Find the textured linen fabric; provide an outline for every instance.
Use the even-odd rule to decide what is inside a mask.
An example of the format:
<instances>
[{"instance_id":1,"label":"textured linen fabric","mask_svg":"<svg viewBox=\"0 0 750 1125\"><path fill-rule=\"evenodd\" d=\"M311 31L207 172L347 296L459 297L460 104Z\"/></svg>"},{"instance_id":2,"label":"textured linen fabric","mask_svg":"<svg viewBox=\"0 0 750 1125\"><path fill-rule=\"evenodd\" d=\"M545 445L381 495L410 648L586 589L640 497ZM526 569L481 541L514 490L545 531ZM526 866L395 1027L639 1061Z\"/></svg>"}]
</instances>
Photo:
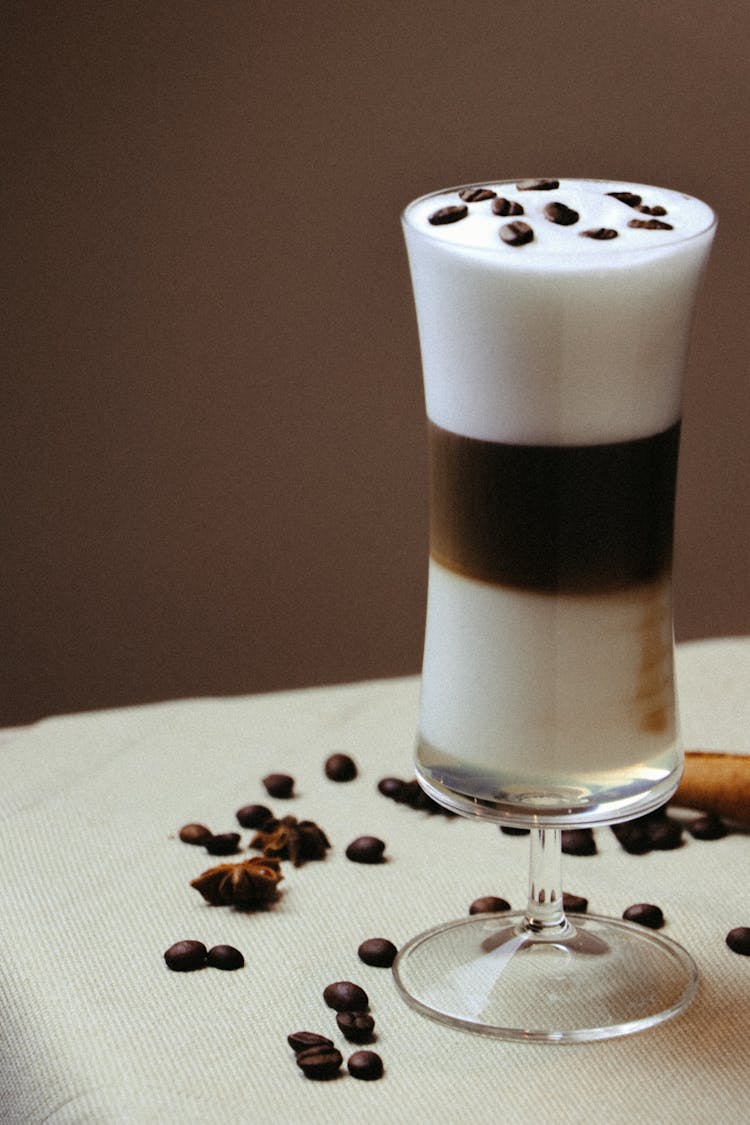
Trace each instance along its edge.
<instances>
[{"instance_id":1,"label":"textured linen fabric","mask_svg":"<svg viewBox=\"0 0 750 1125\"><path fill-rule=\"evenodd\" d=\"M750 1118L747 1028L750 1011L750 958L730 953L723 938L731 927L750 924L750 840L746 833L638 857L625 854L608 828L596 829L597 856L565 858L564 887L588 897L592 912L617 916L634 901L661 904L668 933L694 955L701 974L697 999L682 1016L629 1038L572 1046L518 1044L470 1035L423 1018L399 998L390 971L361 964L356 949L364 938L383 935L400 945L414 934L452 917L462 917L478 895L499 894L521 909L526 895L528 840L503 835L491 824L414 812L379 795L376 782L385 775L409 777L418 703L418 677L227 699L200 699L47 719L30 727L0 733L0 819L2 875L0 990L0 1121L7 1123L173 1123L488 1122L746 1123ZM178 840L179 826L195 819L219 832L238 829L234 811L252 801L321 825L333 845L325 860L296 868L284 861L280 900L271 910L248 914L208 905L188 883L205 869L223 861ZM750 638L696 643L678 647L678 673L686 746L750 752ZM346 1059L357 1047L344 1041L321 995L326 983L352 979L368 991L386 1075L378 1082L359 1082L345 1072L333 1082L313 1082L301 1076L285 1038L291 1030L314 1030L332 1037ZM247 962L238 972L170 973L162 958L167 946L183 938L236 945ZM387 863L371 867L350 863L343 854L350 839L369 833L387 841ZM353 755L360 773L351 783L333 783L323 776L324 759L337 750ZM260 780L272 770L294 775L296 796L285 802L267 797Z\"/></svg>"}]
</instances>

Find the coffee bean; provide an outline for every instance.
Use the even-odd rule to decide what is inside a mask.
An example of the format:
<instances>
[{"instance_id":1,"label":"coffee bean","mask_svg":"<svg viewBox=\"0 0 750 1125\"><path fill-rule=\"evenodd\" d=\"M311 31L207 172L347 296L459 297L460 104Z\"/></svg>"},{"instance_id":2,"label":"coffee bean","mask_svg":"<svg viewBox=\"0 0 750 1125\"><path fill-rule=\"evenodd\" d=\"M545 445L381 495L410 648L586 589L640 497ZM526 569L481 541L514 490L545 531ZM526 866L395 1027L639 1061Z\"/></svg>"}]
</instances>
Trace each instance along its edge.
<instances>
[{"instance_id":1,"label":"coffee bean","mask_svg":"<svg viewBox=\"0 0 750 1125\"><path fill-rule=\"evenodd\" d=\"M464 201L468 203L473 202L481 202L495 197L497 193L490 189L481 187L472 187L463 189L459 193L459 197Z\"/></svg>"},{"instance_id":2,"label":"coffee bean","mask_svg":"<svg viewBox=\"0 0 750 1125\"><path fill-rule=\"evenodd\" d=\"M357 768L355 763L351 757L342 753L337 753L332 755L326 760L324 768L325 775L331 780L337 782L347 782L354 779L357 775Z\"/></svg>"},{"instance_id":3,"label":"coffee bean","mask_svg":"<svg viewBox=\"0 0 750 1125\"><path fill-rule=\"evenodd\" d=\"M529 829L512 826L502 825L500 829L501 833L510 836L527 836L531 833Z\"/></svg>"},{"instance_id":4,"label":"coffee bean","mask_svg":"<svg viewBox=\"0 0 750 1125\"><path fill-rule=\"evenodd\" d=\"M503 898L489 895L477 898L471 904L469 908L469 915L489 913L497 913L511 910L510 904Z\"/></svg>"},{"instance_id":5,"label":"coffee bean","mask_svg":"<svg viewBox=\"0 0 750 1125\"><path fill-rule=\"evenodd\" d=\"M180 830L179 835L180 840L186 843L194 845L204 845L213 835L209 828L199 823L192 823L184 825Z\"/></svg>"},{"instance_id":6,"label":"coffee bean","mask_svg":"<svg viewBox=\"0 0 750 1125\"><path fill-rule=\"evenodd\" d=\"M702 840L714 840L722 838L728 834L728 829L722 818L715 814L707 814L692 821L688 824L688 831L695 839Z\"/></svg>"},{"instance_id":7,"label":"coffee bean","mask_svg":"<svg viewBox=\"0 0 750 1125\"><path fill-rule=\"evenodd\" d=\"M613 239L618 237L618 233L615 229L602 227L600 228L593 228L580 232L581 236L590 238L596 240L604 241Z\"/></svg>"},{"instance_id":8,"label":"coffee bean","mask_svg":"<svg viewBox=\"0 0 750 1125\"><path fill-rule=\"evenodd\" d=\"M262 782L269 796L280 799L285 799L292 796L294 785L294 780L291 776L280 773L272 773L263 778Z\"/></svg>"},{"instance_id":9,"label":"coffee bean","mask_svg":"<svg viewBox=\"0 0 750 1125\"><path fill-rule=\"evenodd\" d=\"M213 835L205 842L205 847L207 852L212 855L226 855L233 854L239 850L240 834L232 832Z\"/></svg>"},{"instance_id":10,"label":"coffee bean","mask_svg":"<svg viewBox=\"0 0 750 1125\"><path fill-rule=\"evenodd\" d=\"M674 230L673 226L659 219L652 218L647 220L632 219L628 223L628 227L636 229L655 230Z\"/></svg>"},{"instance_id":11,"label":"coffee bean","mask_svg":"<svg viewBox=\"0 0 750 1125\"><path fill-rule=\"evenodd\" d=\"M614 191L606 193L607 195L616 199L628 206L632 208L638 208L641 203L641 196L628 191Z\"/></svg>"},{"instance_id":12,"label":"coffee bean","mask_svg":"<svg viewBox=\"0 0 750 1125\"><path fill-rule=\"evenodd\" d=\"M664 817L651 823L648 830L652 848L659 850L673 850L683 845L683 832L681 824L672 818Z\"/></svg>"},{"instance_id":13,"label":"coffee bean","mask_svg":"<svg viewBox=\"0 0 750 1125\"><path fill-rule=\"evenodd\" d=\"M211 967L229 971L238 969L244 967L245 962L243 954L233 946L224 944L220 944L209 949L207 955L207 964Z\"/></svg>"},{"instance_id":14,"label":"coffee bean","mask_svg":"<svg viewBox=\"0 0 750 1125\"><path fill-rule=\"evenodd\" d=\"M314 1046L297 1052L296 1062L307 1078L318 1080L330 1079L336 1076L343 1062L343 1057L338 1049L332 1046Z\"/></svg>"},{"instance_id":15,"label":"coffee bean","mask_svg":"<svg viewBox=\"0 0 750 1125\"><path fill-rule=\"evenodd\" d=\"M457 222L466 217L469 208L465 205L449 205L443 207L431 214L428 218L429 223L433 225L444 225Z\"/></svg>"},{"instance_id":16,"label":"coffee bean","mask_svg":"<svg viewBox=\"0 0 750 1125\"><path fill-rule=\"evenodd\" d=\"M377 1080L383 1076L383 1065L381 1057L375 1052L368 1050L361 1050L353 1054L348 1060L347 1067L350 1074L355 1078L367 1081Z\"/></svg>"},{"instance_id":17,"label":"coffee bean","mask_svg":"<svg viewBox=\"0 0 750 1125\"><path fill-rule=\"evenodd\" d=\"M382 862L386 844L381 840L372 836L361 836L352 841L347 847L345 852L346 856L350 861L362 864L378 864Z\"/></svg>"},{"instance_id":18,"label":"coffee bean","mask_svg":"<svg viewBox=\"0 0 750 1125\"><path fill-rule=\"evenodd\" d=\"M640 924L652 929L659 929L663 926L665 921L663 913L659 907L653 904L647 903L640 903L629 906L623 913L623 919Z\"/></svg>"},{"instance_id":19,"label":"coffee bean","mask_svg":"<svg viewBox=\"0 0 750 1125\"><path fill-rule=\"evenodd\" d=\"M640 817L636 819L609 826L621 846L628 854L641 855L645 854L651 850L651 840L648 826Z\"/></svg>"},{"instance_id":20,"label":"coffee bean","mask_svg":"<svg viewBox=\"0 0 750 1125\"><path fill-rule=\"evenodd\" d=\"M727 934L725 940L729 948L734 952L743 955L750 955L750 927L742 926L731 929Z\"/></svg>"},{"instance_id":21,"label":"coffee bean","mask_svg":"<svg viewBox=\"0 0 750 1125\"><path fill-rule=\"evenodd\" d=\"M588 828L576 828L561 830L561 849L564 854L581 856L597 855L597 847L592 829Z\"/></svg>"},{"instance_id":22,"label":"coffee bean","mask_svg":"<svg viewBox=\"0 0 750 1125\"><path fill-rule=\"evenodd\" d=\"M331 1047L334 1045L332 1040L322 1035L307 1031L298 1031L300 1032L290 1033L287 1037L287 1041L295 1052L299 1052L310 1048Z\"/></svg>"},{"instance_id":23,"label":"coffee bean","mask_svg":"<svg viewBox=\"0 0 750 1125\"><path fill-rule=\"evenodd\" d=\"M667 210L663 206L657 205L653 206L649 206L642 204L637 207L639 212L654 216L663 216L667 214Z\"/></svg>"},{"instance_id":24,"label":"coffee bean","mask_svg":"<svg viewBox=\"0 0 750 1125\"><path fill-rule=\"evenodd\" d=\"M371 966L388 968L392 966L397 954L397 948L394 943L387 939L381 938L373 938L363 941L358 948L358 957L365 963Z\"/></svg>"},{"instance_id":25,"label":"coffee bean","mask_svg":"<svg viewBox=\"0 0 750 1125\"><path fill-rule=\"evenodd\" d=\"M169 969L179 972L187 972L196 970L205 966L207 954L206 946L201 942L193 940L183 940L175 943L167 949L164 955L164 959Z\"/></svg>"},{"instance_id":26,"label":"coffee bean","mask_svg":"<svg viewBox=\"0 0 750 1125\"><path fill-rule=\"evenodd\" d=\"M239 809L236 813L236 818L242 827L248 829L260 829L270 822L275 819L271 810L262 804L249 804Z\"/></svg>"},{"instance_id":27,"label":"coffee bean","mask_svg":"<svg viewBox=\"0 0 750 1125\"><path fill-rule=\"evenodd\" d=\"M323 997L327 1006L337 1011L355 1011L366 1010L369 1005L369 999L365 990L358 985L350 981L337 981L326 986L323 992Z\"/></svg>"},{"instance_id":28,"label":"coffee bean","mask_svg":"<svg viewBox=\"0 0 750 1125\"><path fill-rule=\"evenodd\" d=\"M573 225L579 221L579 213L561 202L555 201L547 204L544 209L545 216L549 221L558 225L568 226Z\"/></svg>"},{"instance_id":29,"label":"coffee bean","mask_svg":"<svg viewBox=\"0 0 750 1125\"><path fill-rule=\"evenodd\" d=\"M508 216L520 216L525 214L524 209L521 203L502 197L498 197L493 200L492 207L492 212L496 215L505 217Z\"/></svg>"},{"instance_id":30,"label":"coffee bean","mask_svg":"<svg viewBox=\"0 0 750 1125\"><path fill-rule=\"evenodd\" d=\"M567 912L580 913L586 913L588 906L588 899L582 896L577 895L564 891L563 894L563 910Z\"/></svg>"},{"instance_id":31,"label":"coffee bean","mask_svg":"<svg viewBox=\"0 0 750 1125\"><path fill-rule=\"evenodd\" d=\"M516 184L517 191L545 191L558 189L560 185L559 180L553 179L538 178L536 179L525 179Z\"/></svg>"},{"instance_id":32,"label":"coffee bean","mask_svg":"<svg viewBox=\"0 0 750 1125\"><path fill-rule=\"evenodd\" d=\"M361 1011L339 1011L336 1016L336 1022L341 1032L348 1041L360 1043L368 1042L372 1039L375 1021L369 1013Z\"/></svg>"},{"instance_id":33,"label":"coffee bean","mask_svg":"<svg viewBox=\"0 0 750 1125\"><path fill-rule=\"evenodd\" d=\"M521 246L530 243L534 237L533 229L527 224L521 221L516 221L500 227L500 237L508 246Z\"/></svg>"},{"instance_id":34,"label":"coffee bean","mask_svg":"<svg viewBox=\"0 0 750 1125\"><path fill-rule=\"evenodd\" d=\"M403 780L393 777L387 777L380 780L377 787L379 792L383 795L391 799L398 801L405 784Z\"/></svg>"}]
</instances>

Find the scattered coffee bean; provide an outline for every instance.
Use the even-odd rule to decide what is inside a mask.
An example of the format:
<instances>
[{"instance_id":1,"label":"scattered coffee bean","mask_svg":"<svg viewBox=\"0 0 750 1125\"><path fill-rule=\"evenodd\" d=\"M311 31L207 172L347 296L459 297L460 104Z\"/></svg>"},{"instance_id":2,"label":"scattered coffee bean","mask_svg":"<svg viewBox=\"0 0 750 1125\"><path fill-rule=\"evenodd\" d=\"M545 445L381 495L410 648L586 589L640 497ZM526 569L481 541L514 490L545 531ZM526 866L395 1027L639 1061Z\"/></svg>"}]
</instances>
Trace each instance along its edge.
<instances>
[{"instance_id":1,"label":"scattered coffee bean","mask_svg":"<svg viewBox=\"0 0 750 1125\"><path fill-rule=\"evenodd\" d=\"M527 836L531 833L529 829L513 826L501 825L500 831L504 834L510 836Z\"/></svg>"},{"instance_id":2,"label":"scattered coffee bean","mask_svg":"<svg viewBox=\"0 0 750 1125\"><path fill-rule=\"evenodd\" d=\"M681 824L672 818L666 816L653 822L649 828L649 835L652 848L656 850L673 850L683 845L683 832Z\"/></svg>"},{"instance_id":3,"label":"scattered coffee bean","mask_svg":"<svg viewBox=\"0 0 750 1125\"><path fill-rule=\"evenodd\" d=\"M714 840L722 838L728 834L728 829L722 818L715 814L706 814L691 821L688 825L688 831L695 839L702 840Z\"/></svg>"},{"instance_id":4,"label":"scattered coffee bean","mask_svg":"<svg viewBox=\"0 0 750 1125\"><path fill-rule=\"evenodd\" d=\"M496 197L496 192L490 189L481 187L473 187L463 189L459 192L459 196L463 201L468 203L485 201Z\"/></svg>"},{"instance_id":5,"label":"scattered coffee bean","mask_svg":"<svg viewBox=\"0 0 750 1125\"><path fill-rule=\"evenodd\" d=\"M294 780L291 776L280 773L272 773L263 778L262 782L269 796L280 799L286 799L292 797L294 786Z\"/></svg>"},{"instance_id":6,"label":"scattered coffee bean","mask_svg":"<svg viewBox=\"0 0 750 1125\"><path fill-rule=\"evenodd\" d=\"M191 823L185 825L180 829L179 834L180 840L186 843L194 845L203 845L211 838L213 834L209 828L199 823Z\"/></svg>"},{"instance_id":7,"label":"scattered coffee bean","mask_svg":"<svg viewBox=\"0 0 750 1125\"><path fill-rule=\"evenodd\" d=\"M212 855L227 855L236 853L239 849L240 833L228 832L212 835L204 844L207 852Z\"/></svg>"},{"instance_id":8,"label":"scattered coffee bean","mask_svg":"<svg viewBox=\"0 0 750 1125\"><path fill-rule=\"evenodd\" d=\"M750 927L742 926L731 929L727 934L725 940L727 945L733 952L743 955L750 955Z\"/></svg>"},{"instance_id":9,"label":"scattered coffee bean","mask_svg":"<svg viewBox=\"0 0 750 1125\"><path fill-rule=\"evenodd\" d=\"M408 781L393 777L385 777L378 784L378 789L381 794L393 800L397 803L405 805L419 811L441 814L447 817L453 817L457 814L441 805L426 793L415 779Z\"/></svg>"},{"instance_id":10,"label":"scattered coffee bean","mask_svg":"<svg viewBox=\"0 0 750 1125\"><path fill-rule=\"evenodd\" d=\"M663 926L665 921L663 913L659 907L653 904L647 903L640 903L629 906L623 913L623 919L640 924L652 929L659 929Z\"/></svg>"},{"instance_id":11,"label":"scattered coffee bean","mask_svg":"<svg viewBox=\"0 0 750 1125\"><path fill-rule=\"evenodd\" d=\"M516 184L517 191L545 191L558 189L560 185L559 180L542 178L535 179L525 179Z\"/></svg>"},{"instance_id":12,"label":"scattered coffee bean","mask_svg":"<svg viewBox=\"0 0 750 1125\"><path fill-rule=\"evenodd\" d=\"M563 910L567 912L580 913L586 913L588 906L588 899L582 896L577 895L564 891L563 894Z\"/></svg>"},{"instance_id":13,"label":"scattered coffee bean","mask_svg":"<svg viewBox=\"0 0 750 1125\"><path fill-rule=\"evenodd\" d=\"M664 216L667 214L667 210L662 206L658 205L652 206L648 206L644 204L640 204L637 209L642 213L654 216Z\"/></svg>"},{"instance_id":14,"label":"scattered coffee bean","mask_svg":"<svg viewBox=\"0 0 750 1125\"><path fill-rule=\"evenodd\" d=\"M307 1031L300 1031L287 1035L287 1042L296 1053L311 1048L321 1048L325 1047L330 1048L334 1046L333 1041L325 1036L315 1033Z\"/></svg>"},{"instance_id":15,"label":"scattered coffee bean","mask_svg":"<svg viewBox=\"0 0 750 1125\"><path fill-rule=\"evenodd\" d=\"M353 1054L348 1060L347 1067L350 1075L358 1079L368 1081L380 1079L383 1074L383 1065L381 1057L375 1052L368 1050L361 1050Z\"/></svg>"},{"instance_id":16,"label":"scattered coffee bean","mask_svg":"<svg viewBox=\"0 0 750 1125\"><path fill-rule=\"evenodd\" d=\"M345 854L350 861L362 864L377 864L382 863L386 844L381 840L373 836L361 836L352 841L347 847Z\"/></svg>"},{"instance_id":17,"label":"scattered coffee bean","mask_svg":"<svg viewBox=\"0 0 750 1125\"><path fill-rule=\"evenodd\" d=\"M236 813L236 817L239 823L243 828L250 829L261 829L275 819L271 810L262 804L249 804L239 809Z\"/></svg>"},{"instance_id":18,"label":"scattered coffee bean","mask_svg":"<svg viewBox=\"0 0 750 1125\"><path fill-rule=\"evenodd\" d=\"M655 230L674 230L673 226L659 219L652 218L647 220L631 219L628 224L628 227L636 229Z\"/></svg>"},{"instance_id":19,"label":"scattered coffee bean","mask_svg":"<svg viewBox=\"0 0 750 1125\"><path fill-rule=\"evenodd\" d=\"M299 1051L296 1056L296 1062L307 1078L318 1080L331 1079L337 1075L343 1062L343 1057L337 1047L315 1046Z\"/></svg>"},{"instance_id":20,"label":"scattered coffee bean","mask_svg":"<svg viewBox=\"0 0 750 1125\"><path fill-rule=\"evenodd\" d=\"M233 946L224 944L220 944L209 949L207 955L207 964L211 967L229 971L238 969L244 967L245 962L243 954Z\"/></svg>"},{"instance_id":21,"label":"scattered coffee bean","mask_svg":"<svg viewBox=\"0 0 750 1125\"><path fill-rule=\"evenodd\" d=\"M545 216L549 221L559 225L567 226L573 225L579 221L579 213L561 202L555 201L547 204L544 209Z\"/></svg>"},{"instance_id":22,"label":"scattered coffee bean","mask_svg":"<svg viewBox=\"0 0 750 1125\"><path fill-rule=\"evenodd\" d=\"M466 217L469 208L465 205L449 205L441 208L436 211L428 217L429 223L433 225L444 225L457 222Z\"/></svg>"},{"instance_id":23,"label":"scattered coffee bean","mask_svg":"<svg viewBox=\"0 0 750 1125\"><path fill-rule=\"evenodd\" d=\"M337 981L326 986L323 992L323 997L327 1006L338 1012L343 1011L355 1011L366 1010L369 1005L369 999L365 990L358 985L350 981Z\"/></svg>"},{"instance_id":24,"label":"scattered coffee bean","mask_svg":"<svg viewBox=\"0 0 750 1125\"><path fill-rule=\"evenodd\" d=\"M492 212L496 215L504 217L509 216L520 216L525 214L524 209L521 203L502 197L498 197L493 200L492 207Z\"/></svg>"},{"instance_id":25,"label":"scattered coffee bean","mask_svg":"<svg viewBox=\"0 0 750 1125\"><path fill-rule=\"evenodd\" d=\"M564 854L579 856L588 856L597 854L597 848L595 838L591 828L575 828L573 829L562 829L561 834L561 849Z\"/></svg>"},{"instance_id":26,"label":"scattered coffee bean","mask_svg":"<svg viewBox=\"0 0 750 1125\"><path fill-rule=\"evenodd\" d=\"M470 904L469 911L469 915L505 912L511 909L510 904L503 898L489 895L477 898Z\"/></svg>"},{"instance_id":27,"label":"scattered coffee bean","mask_svg":"<svg viewBox=\"0 0 750 1125\"><path fill-rule=\"evenodd\" d=\"M515 221L500 227L500 237L503 242L510 246L520 246L525 245L533 241L534 236L533 229L527 224L521 221Z\"/></svg>"},{"instance_id":28,"label":"scattered coffee bean","mask_svg":"<svg viewBox=\"0 0 750 1125\"><path fill-rule=\"evenodd\" d=\"M363 941L358 948L358 957L365 963L371 966L388 968L392 966L397 954L397 948L394 943L387 939L381 938L373 938Z\"/></svg>"},{"instance_id":29,"label":"scattered coffee bean","mask_svg":"<svg viewBox=\"0 0 750 1125\"><path fill-rule=\"evenodd\" d=\"M402 792L405 782L399 778L393 777L387 777L380 780L377 787L379 792L383 795L391 799L398 801Z\"/></svg>"},{"instance_id":30,"label":"scattered coffee bean","mask_svg":"<svg viewBox=\"0 0 750 1125\"><path fill-rule=\"evenodd\" d=\"M355 763L351 757L343 753L337 753L332 755L326 760L324 770L326 777L335 782L347 782L354 779L357 775L357 768Z\"/></svg>"},{"instance_id":31,"label":"scattered coffee bean","mask_svg":"<svg viewBox=\"0 0 750 1125\"><path fill-rule=\"evenodd\" d=\"M602 227L600 228L593 228L580 232L582 237L587 237L596 240L604 241L613 239L618 237L618 233L615 229Z\"/></svg>"},{"instance_id":32,"label":"scattered coffee bean","mask_svg":"<svg viewBox=\"0 0 750 1125\"><path fill-rule=\"evenodd\" d=\"M631 192L625 191L615 191L606 193L607 195L616 199L628 206L635 209L639 207L642 200L641 196Z\"/></svg>"},{"instance_id":33,"label":"scattered coffee bean","mask_svg":"<svg viewBox=\"0 0 750 1125\"><path fill-rule=\"evenodd\" d=\"M336 1022L341 1032L348 1041L359 1043L369 1042L373 1036L375 1022L373 1017L368 1012L360 1011L339 1011L336 1016Z\"/></svg>"},{"instance_id":34,"label":"scattered coffee bean","mask_svg":"<svg viewBox=\"0 0 750 1125\"><path fill-rule=\"evenodd\" d=\"M203 943L193 940L183 940L175 943L164 952L164 959L169 969L179 972L187 972L196 970L204 967L206 963L207 951L206 947Z\"/></svg>"}]
</instances>

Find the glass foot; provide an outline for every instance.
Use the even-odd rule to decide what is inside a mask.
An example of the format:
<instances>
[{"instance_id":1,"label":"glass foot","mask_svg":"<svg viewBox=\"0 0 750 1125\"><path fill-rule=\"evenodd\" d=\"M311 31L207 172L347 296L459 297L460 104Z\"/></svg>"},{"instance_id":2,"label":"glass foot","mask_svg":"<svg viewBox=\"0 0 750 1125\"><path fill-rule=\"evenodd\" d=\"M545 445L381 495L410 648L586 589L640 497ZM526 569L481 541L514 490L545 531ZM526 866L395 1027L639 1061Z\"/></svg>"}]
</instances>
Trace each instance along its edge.
<instances>
[{"instance_id":1,"label":"glass foot","mask_svg":"<svg viewBox=\"0 0 750 1125\"><path fill-rule=\"evenodd\" d=\"M561 928L553 933L531 931L522 912L478 915L443 924L412 939L400 951L393 967L396 984L404 999L422 1014L451 1026L498 1038L542 1042L580 1042L626 1035L650 1027L683 1011L694 997L698 972L690 955L672 940L641 925L594 915L568 915Z\"/></svg>"}]
</instances>

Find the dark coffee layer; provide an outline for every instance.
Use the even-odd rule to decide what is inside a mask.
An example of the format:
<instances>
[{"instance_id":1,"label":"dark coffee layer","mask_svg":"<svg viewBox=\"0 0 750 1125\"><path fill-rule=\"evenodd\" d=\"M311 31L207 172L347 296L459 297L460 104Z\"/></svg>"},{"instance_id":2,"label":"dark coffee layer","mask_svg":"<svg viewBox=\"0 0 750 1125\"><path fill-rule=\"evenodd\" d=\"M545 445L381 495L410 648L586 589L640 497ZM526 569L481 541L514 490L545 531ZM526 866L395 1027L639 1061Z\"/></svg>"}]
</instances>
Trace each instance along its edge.
<instances>
[{"instance_id":1,"label":"dark coffee layer","mask_svg":"<svg viewBox=\"0 0 750 1125\"><path fill-rule=\"evenodd\" d=\"M548 446L504 444L464 437L429 423L430 461L431 548L433 559L458 573L497 584L546 592L591 593L627 588L667 573L671 563L679 423L658 435L625 442L580 446Z\"/></svg>"}]
</instances>

